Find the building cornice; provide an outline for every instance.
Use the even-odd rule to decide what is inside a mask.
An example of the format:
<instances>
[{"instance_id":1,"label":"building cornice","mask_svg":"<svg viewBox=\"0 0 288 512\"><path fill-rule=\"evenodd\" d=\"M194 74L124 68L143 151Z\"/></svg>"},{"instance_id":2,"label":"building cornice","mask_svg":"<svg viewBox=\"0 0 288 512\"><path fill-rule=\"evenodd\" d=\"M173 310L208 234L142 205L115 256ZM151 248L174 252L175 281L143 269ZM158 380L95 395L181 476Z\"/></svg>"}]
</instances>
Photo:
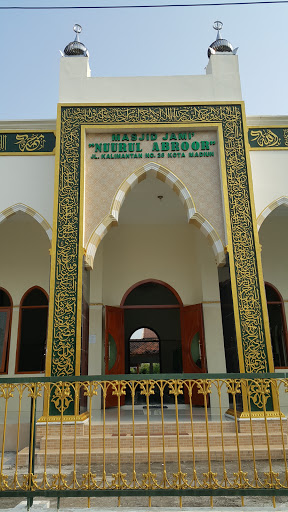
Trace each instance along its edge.
<instances>
[{"instance_id":1,"label":"building cornice","mask_svg":"<svg viewBox=\"0 0 288 512\"><path fill-rule=\"evenodd\" d=\"M250 126L256 127L254 126L269 127L284 126L288 126L288 116L247 116L246 120L248 128Z\"/></svg>"},{"instance_id":2,"label":"building cornice","mask_svg":"<svg viewBox=\"0 0 288 512\"><path fill-rule=\"evenodd\" d=\"M56 131L56 119L40 119L38 120L14 120L0 121L0 130L4 131L9 130L17 131L22 130L27 130L31 131L35 130L39 131L46 130Z\"/></svg>"}]
</instances>

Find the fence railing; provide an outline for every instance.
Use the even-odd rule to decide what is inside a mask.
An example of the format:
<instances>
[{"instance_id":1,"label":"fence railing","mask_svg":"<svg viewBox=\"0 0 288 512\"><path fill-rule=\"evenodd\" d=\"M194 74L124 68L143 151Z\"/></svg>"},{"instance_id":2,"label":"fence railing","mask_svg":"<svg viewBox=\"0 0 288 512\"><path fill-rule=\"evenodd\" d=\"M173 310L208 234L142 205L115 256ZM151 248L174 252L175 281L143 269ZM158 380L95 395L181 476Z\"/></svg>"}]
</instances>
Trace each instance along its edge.
<instances>
[{"instance_id":1,"label":"fence railing","mask_svg":"<svg viewBox=\"0 0 288 512\"><path fill-rule=\"evenodd\" d=\"M275 496L288 496L287 438L288 380L284 374L241 374L217 375L207 374L187 375L141 375L70 377L63 380L52 378L4 378L0 380L0 430L1 436L0 497L26 496L31 501L34 496L66 497L71 496L87 496L89 504L91 497L116 496L119 504L122 496L147 496L149 506L153 496L178 496L181 507L183 497L210 496L211 506L214 496L240 496L243 504L245 496L270 496L275 506ZM86 410L85 421L78 421L81 404ZM52 406L54 417L50 417Z\"/></svg>"}]
</instances>

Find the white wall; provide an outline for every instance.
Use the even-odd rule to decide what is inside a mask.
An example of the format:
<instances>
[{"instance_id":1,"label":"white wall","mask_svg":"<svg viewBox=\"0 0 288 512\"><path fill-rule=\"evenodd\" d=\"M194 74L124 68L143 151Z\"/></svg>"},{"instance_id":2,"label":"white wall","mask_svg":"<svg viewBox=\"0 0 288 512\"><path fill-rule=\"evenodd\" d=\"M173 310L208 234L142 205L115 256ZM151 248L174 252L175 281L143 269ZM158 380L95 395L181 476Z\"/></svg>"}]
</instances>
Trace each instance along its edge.
<instances>
[{"instance_id":1,"label":"white wall","mask_svg":"<svg viewBox=\"0 0 288 512\"><path fill-rule=\"evenodd\" d=\"M55 161L55 156L38 156L1 156L0 161L0 178L2 185L0 188L0 212L17 203L22 203L32 208L42 215L47 222L52 226L53 220L54 179Z\"/></svg>"},{"instance_id":2,"label":"white wall","mask_svg":"<svg viewBox=\"0 0 288 512\"><path fill-rule=\"evenodd\" d=\"M166 282L176 289L184 304L195 304L202 301L201 277L199 270L199 264L196 252L198 229L191 225L180 225L176 226L162 225L121 225L111 229L104 239L103 296L104 304L119 305L124 294L130 286L141 280L153 278Z\"/></svg>"},{"instance_id":3,"label":"white wall","mask_svg":"<svg viewBox=\"0 0 288 512\"><path fill-rule=\"evenodd\" d=\"M288 325L288 274L287 267L288 239L287 235L288 229L288 216L277 216L277 209L273 213L268 216L263 223L259 231L260 241L262 245L262 260L264 280L275 286L281 294L284 301L284 307L286 315L286 321Z\"/></svg>"},{"instance_id":4,"label":"white wall","mask_svg":"<svg viewBox=\"0 0 288 512\"><path fill-rule=\"evenodd\" d=\"M256 217L273 201L283 196L288 196L288 151L282 150L266 151L250 151L250 155L255 204L256 212Z\"/></svg>"},{"instance_id":5,"label":"white wall","mask_svg":"<svg viewBox=\"0 0 288 512\"><path fill-rule=\"evenodd\" d=\"M287 235L288 229L288 217L273 215L273 213L266 218L261 227L259 232L260 242L262 246L262 259L264 280L274 285L278 289L284 300L288 301L288 274L287 267L288 239Z\"/></svg>"}]
</instances>

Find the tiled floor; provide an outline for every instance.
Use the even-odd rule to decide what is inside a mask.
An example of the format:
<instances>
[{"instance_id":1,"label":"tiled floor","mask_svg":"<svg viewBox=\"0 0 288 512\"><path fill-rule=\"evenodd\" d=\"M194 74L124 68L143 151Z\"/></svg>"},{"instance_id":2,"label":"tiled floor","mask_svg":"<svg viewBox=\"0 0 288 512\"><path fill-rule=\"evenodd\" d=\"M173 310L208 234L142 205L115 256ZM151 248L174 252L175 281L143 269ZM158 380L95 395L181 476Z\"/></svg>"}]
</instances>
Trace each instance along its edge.
<instances>
[{"instance_id":1,"label":"tiled floor","mask_svg":"<svg viewBox=\"0 0 288 512\"><path fill-rule=\"evenodd\" d=\"M143 423L143 422L147 421L147 408L141 404L134 407L134 421ZM181 422L190 422L190 406L181 404L178 407L178 420ZM129 422L130 423L132 419L132 406L128 405L123 405L120 410L120 419L121 423ZM161 422L161 407L149 406L149 422ZM164 420L168 422L175 422L176 417L175 406L169 405L164 407ZM106 422L114 423L118 421L118 410L116 406L105 410ZM193 421L205 421L205 409L201 407L193 407ZM92 421L98 423L103 422L103 410L94 410L92 414ZM213 419L220 419L219 414L213 412ZM211 412L209 409L208 414L208 419L211 419Z\"/></svg>"}]
</instances>

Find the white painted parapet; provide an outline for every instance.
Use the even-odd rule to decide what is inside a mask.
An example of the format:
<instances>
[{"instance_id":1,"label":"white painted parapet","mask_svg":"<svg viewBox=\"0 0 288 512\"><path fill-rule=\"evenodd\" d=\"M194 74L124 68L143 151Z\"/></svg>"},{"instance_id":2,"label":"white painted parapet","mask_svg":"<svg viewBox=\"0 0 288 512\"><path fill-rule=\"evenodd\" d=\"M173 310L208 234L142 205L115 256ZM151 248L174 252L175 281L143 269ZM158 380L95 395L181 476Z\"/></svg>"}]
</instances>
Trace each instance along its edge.
<instances>
[{"instance_id":1,"label":"white painted parapet","mask_svg":"<svg viewBox=\"0 0 288 512\"><path fill-rule=\"evenodd\" d=\"M206 75L185 76L141 77L91 77L88 57L62 57L60 61L59 103L115 103L176 102L196 102L203 101L207 102L220 101L238 101L242 99L238 61L238 56L231 54L216 54L211 56L206 69Z\"/></svg>"}]
</instances>

